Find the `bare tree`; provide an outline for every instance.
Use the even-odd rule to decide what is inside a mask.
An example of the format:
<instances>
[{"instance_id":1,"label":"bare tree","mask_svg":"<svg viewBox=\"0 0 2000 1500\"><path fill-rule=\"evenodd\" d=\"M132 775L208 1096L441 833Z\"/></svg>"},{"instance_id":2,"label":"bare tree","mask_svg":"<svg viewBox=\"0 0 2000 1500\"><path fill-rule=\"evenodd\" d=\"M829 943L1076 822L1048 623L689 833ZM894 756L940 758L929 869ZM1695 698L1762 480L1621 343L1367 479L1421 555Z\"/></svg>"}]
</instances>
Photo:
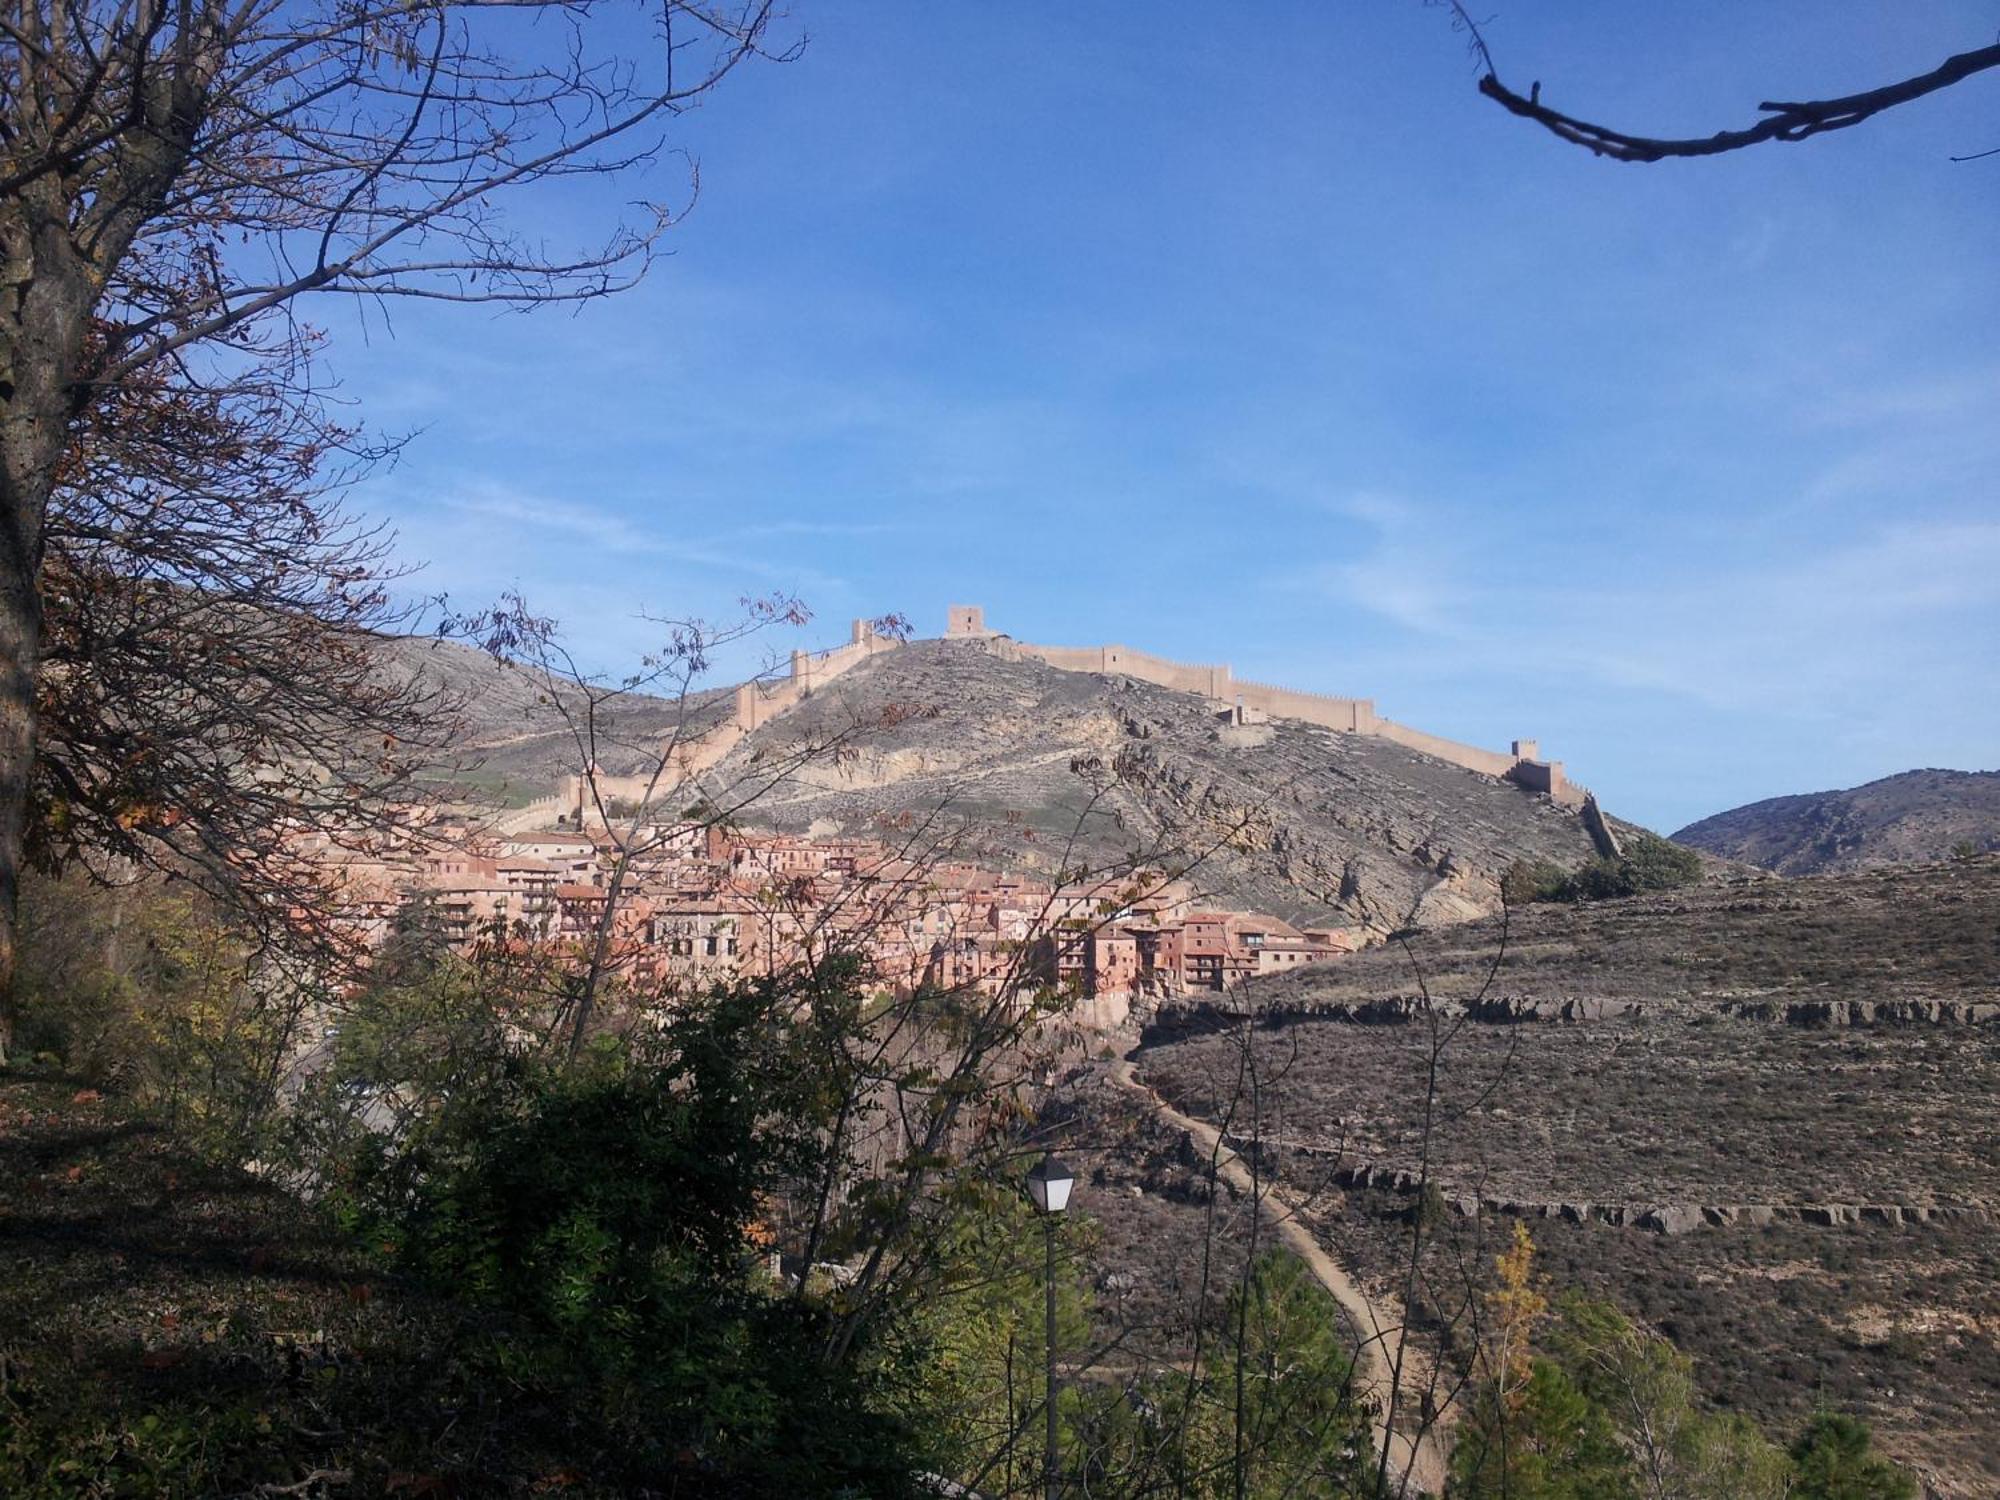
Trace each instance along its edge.
<instances>
[{"instance_id":1,"label":"bare tree","mask_svg":"<svg viewBox=\"0 0 2000 1500\"><path fill-rule=\"evenodd\" d=\"M1635 135L1563 113L1541 102L1541 82L1537 80L1524 96L1502 82L1482 28L1460 0L1446 0L1456 26L1467 34L1474 55L1482 69L1478 90L1510 112L1542 126L1558 138L1612 160L1642 163L1722 154L1770 142L1794 143L1863 123L1892 108L1918 100L2000 66L2000 43L1955 54L1929 71L1852 94L1811 100L1760 102L1756 107L1762 118L1746 126L1685 139Z\"/></svg>"},{"instance_id":2,"label":"bare tree","mask_svg":"<svg viewBox=\"0 0 2000 1500\"><path fill-rule=\"evenodd\" d=\"M50 873L79 864L104 881L155 871L194 882L262 937L336 957L339 904L330 879L344 854L366 857L420 836L429 794L421 774L447 759L457 704L418 672L391 670L375 637L409 626L414 611L391 597L400 576L385 535L343 512L339 489L387 453L335 420L289 364L252 363L224 382L194 384L165 360L103 390L77 418L48 512L41 580L45 628L35 707L40 724L27 845L29 859Z\"/></svg>"},{"instance_id":3,"label":"bare tree","mask_svg":"<svg viewBox=\"0 0 2000 1500\"><path fill-rule=\"evenodd\" d=\"M726 732L721 693L697 690L717 654L781 625L802 626L811 616L803 602L787 594L744 600L740 617L718 624L693 619L651 621L663 631L661 644L628 673L612 679L583 666L559 637L554 621L532 614L519 594L511 594L500 608L448 621L448 629L477 636L492 656L525 672L561 726L576 765L578 831L595 822L609 845L610 866L601 907L586 941L585 964L564 998L571 1059L582 1050L602 987L615 965L627 899L656 865L691 850L709 830L730 827L757 802L814 762L833 757L879 723L856 717L828 729L794 736L780 748L757 753L746 776L720 787L707 774L718 734ZM638 729L620 724L622 710L648 697L664 712L664 723L642 715ZM908 638L908 621L892 614L867 623L884 639ZM606 766L613 759L635 769L617 774Z\"/></svg>"},{"instance_id":4,"label":"bare tree","mask_svg":"<svg viewBox=\"0 0 2000 1500\"><path fill-rule=\"evenodd\" d=\"M18 871L37 740L35 691L46 644L43 575L50 507L82 413L139 373L168 358L195 385L228 380L241 365L280 350L309 354L312 338L288 310L306 292L418 297L519 307L602 296L642 273L671 215L655 204L577 249L553 250L508 223L506 205L535 186L638 167L662 150L662 128L748 57L767 52L772 0L664 0L658 7L614 7L599 0L298 0L20 0L0 12L0 515L0 990L11 980ZM634 26L651 30L651 53L634 53Z\"/></svg>"},{"instance_id":5,"label":"bare tree","mask_svg":"<svg viewBox=\"0 0 2000 1500\"><path fill-rule=\"evenodd\" d=\"M1447 1116L1441 1095L1443 1074L1452 1044L1490 992L1507 957L1512 910L1503 898L1500 928L1490 962L1476 991L1462 1001L1455 1015L1447 1013L1434 996L1412 940L1419 934L1408 925L1390 937L1407 956L1419 994L1419 1019L1425 1030L1424 1075L1415 1185L1401 1295L1406 1320L1424 1302L1441 1309L1448 1305L1428 1263L1433 1250L1431 1212L1436 1196L1438 1133ZM1472 1377L1468 1367L1446 1380L1442 1338L1424 1385L1419 1432L1428 1431ZM1394 1427L1402 1397L1409 1342L1406 1329L1398 1335L1384 1419L1385 1436L1377 1471L1377 1491L1387 1495L1391 1476L1392 1445L1387 1435ZM1460 1322L1475 1324L1481 1306L1474 1282L1462 1258L1454 1258L1449 1268L1455 1279L1456 1313L1439 1319L1446 1334ZM1514 1052L1510 1050L1481 1091L1453 1112L1462 1119L1483 1109L1492 1099L1508 1074ZM1397 1481L1399 1490L1408 1486L1411 1467L1406 1460Z\"/></svg>"}]
</instances>

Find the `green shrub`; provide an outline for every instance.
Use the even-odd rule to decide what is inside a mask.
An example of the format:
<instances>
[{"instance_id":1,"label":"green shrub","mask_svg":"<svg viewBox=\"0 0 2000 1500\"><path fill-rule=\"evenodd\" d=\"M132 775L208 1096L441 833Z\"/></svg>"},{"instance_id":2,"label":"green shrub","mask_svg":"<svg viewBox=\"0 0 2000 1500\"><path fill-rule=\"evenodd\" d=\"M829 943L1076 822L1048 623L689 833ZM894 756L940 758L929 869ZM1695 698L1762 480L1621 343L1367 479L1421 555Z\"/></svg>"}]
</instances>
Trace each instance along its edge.
<instances>
[{"instance_id":1,"label":"green shrub","mask_svg":"<svg viewBox=\"0 0 2000 1500\"><path fill-rule=\"evenodd\" d=\"M1792 1500L1912 1500L1917 1492L1914 1480L1872 1449L1870 1430L1858 1419L1831 1412L1822 1412L1815 1415L1791 1451L1798 1472Z\"/></svg>"},{"instance_id":2,"label":"green shrub","mask_svg":"<svg viewBox=\"0 0 2000 1500\"><path fill-rule=\"evenodd\" d=\"M705 1494L902 1494L915 1467L912 1437L895 1413L898 1370L863 1345L832 1355L821 1304L784 1293L763 1268L757 1218L767 1193L811 1167L821 1147L814 1073L792 1029L793 1000L774 985L759 984L691 1000L662 1030L608 1042L571 1070L516 1056L474 1066L412 1129L359 1137L337 1169L336 1207L346 1223L424 1284L489 1321L494 1334L467 1352L528 1401L560 1405L571 1422L586 1422L641 1487L685 1470L688 1454L698 1458ZM449 965L430 977L450 992Z\"/></svg>"},{"instance_id":3,"label":"green shrub","mask_svg":"<svg viewBox=\"0 0 2000 1500\"><path fill-rule=\"evenodd\" d=\"M1510 904L1616 899L1652 891L1681 888L1699 881L1703 863L1695 851L1642 830L1631 837L1620 859L1598 858L1566 873L1546 861L1522 861L1509 868L1501 883L1502 896Z\"/></svg>"},{"instance_id":4,"label":"green shrub","mask_svg":"<svg viewBox=\"0 0 2000 1500\"><path fill-rule=\"evenodd\" d=\"M1502 898L1511 906L1568 899L1569 875L1549 861L1517 861L1504 875L1501 884Z\"/></svg>"},{"instance_id":5,"label":"green shrub","mask_svg":"<svg viewBox=\"0 0 2000 1500\"><path fill-rule=\"evenodd\" d=\"M1638 892L1681 888L1695 883L1701 878L1703 863L1697 851L1642 830L1628 843L1623 861Z\"/></svg>"},{"instance_id":6,"label":"green shrub","mask_svg":"<svg viewBox=\"0 0 2000 1500\"><path fill-rule=\"evenodd\" d=\"M1744 1414L1710 1411L1698 1395L1692 1360L1668 1339L1648 1330L1608 1302L1567 1291L1549 1303L1532 1271L1532 1242L1520 1231L1514 1250L1496 1264L1501 1289L1487 1295L1493 1314L1483 1350L1482 1372L1459 1427L1447 1493L1456 1500L1503 1496L1510 1500L1632 1500L1669 1493L1684 1500L1910 1500L1916 1491L1907 1476L1869 1449L1868 1429L1854 1419L1822 1413L1787 1455Z\"/></svg>"}]
</instances>

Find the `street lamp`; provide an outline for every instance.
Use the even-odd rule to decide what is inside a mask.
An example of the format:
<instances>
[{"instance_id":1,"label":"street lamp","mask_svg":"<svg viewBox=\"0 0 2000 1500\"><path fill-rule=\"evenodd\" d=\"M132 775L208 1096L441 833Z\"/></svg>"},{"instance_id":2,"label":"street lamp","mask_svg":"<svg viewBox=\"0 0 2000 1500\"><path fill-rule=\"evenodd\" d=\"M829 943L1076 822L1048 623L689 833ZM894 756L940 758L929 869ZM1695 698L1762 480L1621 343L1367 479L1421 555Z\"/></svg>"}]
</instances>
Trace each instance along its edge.
<instances>
[{"instance_id":1,"label":"street lamp","mask_svg":"<svg viewBox=\"0 0 2000 1500\"><path fill-rule=\"evenodd\" d=\"M1027 1179L1031 1199L1044 1221L1046 1256L1045 1294L1046 1432L1044 1483L1046 1500L1059 1500L1060 1482L1057 1419L1058 1378L1056 1359L1056 1331L1055 1226L1057 1217L1065 1211L1075 1182L1074 1173L1049 1153L1029 1171Z\"/></svg>"}]
</instances>

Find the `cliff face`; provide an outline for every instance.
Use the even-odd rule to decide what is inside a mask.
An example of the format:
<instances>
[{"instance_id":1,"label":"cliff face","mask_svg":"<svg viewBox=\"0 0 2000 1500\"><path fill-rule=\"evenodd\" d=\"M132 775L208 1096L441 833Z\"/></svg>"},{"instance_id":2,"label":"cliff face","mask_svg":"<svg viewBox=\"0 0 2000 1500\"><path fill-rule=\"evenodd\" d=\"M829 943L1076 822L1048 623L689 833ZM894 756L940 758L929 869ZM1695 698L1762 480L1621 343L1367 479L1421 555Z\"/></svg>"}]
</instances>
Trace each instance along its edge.
<instances>
[{"instance_id":1,"label":"cliff face","mask_svg":"<svg viewBox=\"0 0 2000 1500\"><path fill-rule=\"evenodd\" d=\"M1965 843L1978 852L2000 849L2000 773L1925 769L1903 773L1851 789L1775 798L1743 806L1691 824L1673 835L1675 840L1710 853L1755 864L1783 874L1814 874L1948 858Z\"/></svg>"},{"instance_id":2,"label":"cliff face","mask_svg":"<svg viewBox=\"0 0 2000 1500\"><path fill-rule=\"evenodd\" d=\"M862 834L923 819L962 830L977 856L1049 871L1105 861L1141 848L1197 862L1193 880L1218 903L1385 932L1417 908L1432 922L1476 916L1497 907L1497 879L1515 859L1540 858L1571 866L1592 856L1592 846L1575 815L1521 789L1380 739L1285 721L1243 727L1224 724L1206 698L1120 677L1058 670L1035 660L1006 660L973 642L933 641L872 657L753 734L710 773L721 788L753 784L760 764L815 735L849 734L848 743L760 799L747 820L787 830Z\"/></svg>"}]
</instances>

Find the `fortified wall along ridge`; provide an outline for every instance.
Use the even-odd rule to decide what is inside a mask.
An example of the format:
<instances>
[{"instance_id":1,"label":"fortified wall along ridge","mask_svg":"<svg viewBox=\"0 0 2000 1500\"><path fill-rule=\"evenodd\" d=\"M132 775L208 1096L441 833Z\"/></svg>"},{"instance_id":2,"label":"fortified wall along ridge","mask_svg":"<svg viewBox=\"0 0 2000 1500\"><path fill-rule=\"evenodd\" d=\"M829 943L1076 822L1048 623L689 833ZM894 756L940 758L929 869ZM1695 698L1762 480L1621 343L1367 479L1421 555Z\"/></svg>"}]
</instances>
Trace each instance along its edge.
<instances>
[{"instance_id":1,"label":"fortified wall along ridge","mask_svg":"<svg viewBox=\"0 0 2000 1500\"><path fill-rule=\"evenodd\" d=\"M1076 647L1036 645L988 628L982 605L949 605L944 640L975 645L1004 659L1035 659L1060 670L1126 676L1175 690L1199 694L1239 725L1287 719L1384 739L1462 768L1515 783L1583 813L1601 847L1613 839L1586 788L1566 778L1562 762L1542 759L1535 739L1514 740L1507 752L1489 750L1430 734L1378 714L1373 700L1302 692L1236 677L1227 664L1188 664L1115 644ZM787 675L738 685L732 711L710 734L683 747L677 755L682 775L695 774L717 763L746 737L814 691L874 655L902 647L902 639L879 632L869 620L855 620L847 643L825 651L792 651ZM533 805L536 816L555 806L585 816L583 778L570 776L554 796ZM599 784L602 796L639 795L644 789Z\"/></svg>"},{"instance_id":2,"label":"fortified wall along ridge","mask_svg":"<svg viewBox=\"0 0 2000 1500\"><path fill-rule=\"evenodd\" d=\"M1377 714L1373 700L1306 693L1236 677L1228 664L1185 664L1116 644L1085 647L1046 646L1017 641L986 626L981 605L950 605L945 639L985 642L991 651L1008 658L1033 658L1062 670L1124 675L1172 689L1200 694L1244 724L1274 719L1294 719L1345 732L1376 736L1479 773L1513 781L1567 806L1581 806L1588 790L1568 781L1561 762L1542 760L1535 740L1514 740L1508 752L1490 751L1426 733Z\"/></svg>"}]
</instances>

